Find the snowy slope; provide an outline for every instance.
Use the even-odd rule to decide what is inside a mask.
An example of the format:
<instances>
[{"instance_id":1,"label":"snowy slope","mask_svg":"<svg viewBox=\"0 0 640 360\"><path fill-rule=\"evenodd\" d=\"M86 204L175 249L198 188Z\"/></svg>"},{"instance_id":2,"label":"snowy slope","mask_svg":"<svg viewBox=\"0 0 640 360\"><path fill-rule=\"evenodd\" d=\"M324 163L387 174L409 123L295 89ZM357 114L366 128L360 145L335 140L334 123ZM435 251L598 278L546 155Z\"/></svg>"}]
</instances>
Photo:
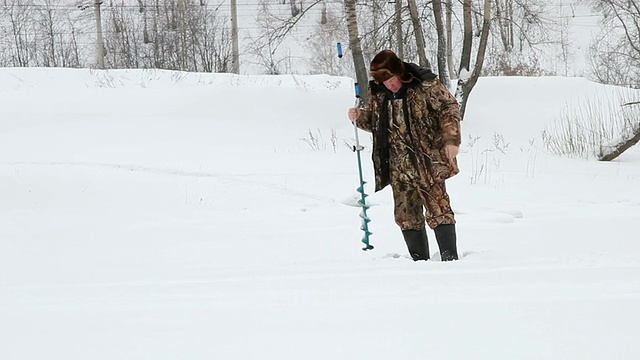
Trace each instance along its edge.
<instances>
[{"instance_id":1,"label":"snowy slope","mask_svg":"<svg viewBox=\"0 0 640 360\"><path fill-rule=\"evenodd\" d=\"M358 209L352 206L358 181L355 157L346 144L353 144L353 128L345 116L353 102L351 79L322 76L245 76L124 70L105 72L51 69L0 69L0 322L0 359L419 359L633 359L640 356L637 325L640 320L640 250L635 227L640 215L640 152L636 147L612 163L558 158L545 153L540 132L554 122L567 103L609 89L578 78L482 78L472 94L463 126L462 173L447 183L458 218L459 246L463 259L455 263L413 262L407 258L401 235L393 221L390 189L370 195L374 251L361 252ZM365 178L373 179L368 151L365 155ZM361 132L361 140L369 147L371 137ZM310 146L310 136L318 137L317 146ZM438 251L431 233L432 254Z\"/></svg>"}]
</instances>

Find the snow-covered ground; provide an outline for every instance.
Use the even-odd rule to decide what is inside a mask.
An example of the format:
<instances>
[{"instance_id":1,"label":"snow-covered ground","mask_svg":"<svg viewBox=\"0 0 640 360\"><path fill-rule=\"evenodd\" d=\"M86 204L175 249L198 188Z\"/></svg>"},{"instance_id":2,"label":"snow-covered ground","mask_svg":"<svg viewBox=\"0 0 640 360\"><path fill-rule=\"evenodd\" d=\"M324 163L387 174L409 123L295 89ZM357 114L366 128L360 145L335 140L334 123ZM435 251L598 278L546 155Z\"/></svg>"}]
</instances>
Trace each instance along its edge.
<instances>
[{"instance_id":1,"label":"snow-covered ground","mask_svg":"<svg viewBox=\"0 0 640 360\"><path fill-rule=\"evenodd\" d=\"M110 71L43 69L0 69L0 340L0 359L138 359L636 359L640 357L640 246L636 227L640 216L640 152L637 146L612 163L553 157L545 152L540 133L556 120L567 104L609 89L579 78L482 78L471 95L463 130L461 174L447 182L458 221L460 262L438 262L433 233L429 233L434 261L415 263L408 258L400 232L393 221L390 189L369 196L373 251L361 251L358 208L353 207L358 179L355 154L348 148L355 138L345 110L353 104L351 79L322 76L244 76L132 70ZM366 144L364 178L372 180L368 133L359 137Z\"/></svg>"}]
</instances>

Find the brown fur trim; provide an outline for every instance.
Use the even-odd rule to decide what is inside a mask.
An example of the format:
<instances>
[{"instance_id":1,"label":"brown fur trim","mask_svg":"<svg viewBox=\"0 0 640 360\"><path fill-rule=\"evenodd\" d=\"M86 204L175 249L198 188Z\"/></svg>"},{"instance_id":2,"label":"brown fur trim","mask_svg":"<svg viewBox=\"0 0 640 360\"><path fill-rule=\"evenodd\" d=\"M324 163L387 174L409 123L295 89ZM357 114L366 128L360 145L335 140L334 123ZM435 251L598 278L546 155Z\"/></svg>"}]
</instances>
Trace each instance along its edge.
<instances>
[{"instance_id":1,"label":"brown fur trim","mask_svg":"<svg viewBox=\"0 0 640 360\"><path fill-rule=\"evenodd\" d=\"M377 82L381 83L396 75L402 78L406 72L404 64L392 50L383 50L374 57L370 64L370 71L371 75Z\"/></svg>"},{"instance_id":2,"label":"brown fur trim","mask_svg":"<svg viewBox=\"0 0 640 360\"><path fill-rule=\"evenodd\" d=\"M382 83L391 78L395 75L385 68L380 69L369 72L376 82L381 83Z\"/></svg>"}]
</instances>

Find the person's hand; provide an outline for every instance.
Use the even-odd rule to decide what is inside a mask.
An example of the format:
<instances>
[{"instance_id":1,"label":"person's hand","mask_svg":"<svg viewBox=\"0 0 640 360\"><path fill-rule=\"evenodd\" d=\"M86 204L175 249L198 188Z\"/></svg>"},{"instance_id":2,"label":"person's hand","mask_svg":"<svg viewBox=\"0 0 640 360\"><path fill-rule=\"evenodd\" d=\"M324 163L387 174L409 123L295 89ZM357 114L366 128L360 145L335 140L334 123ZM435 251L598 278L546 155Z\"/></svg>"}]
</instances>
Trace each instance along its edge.
<instances>
[{"instance_id":1,"label":"person's hand","mask_svg":"<svg viewBox=\"0 0 640 360\"><path fill-rule=\"evenodd\" d=\"M349 119L353 122L357 120L360 117L361 113L361 109L356 107L352 108L351 107L348 111L348 115Z\"/></svg>"},{"instance_id":2,"label":"person's hand","mask_svg":"<svg viewBox=\"0 0 640 360\"><path fill-rule=\"evenodd\" d=\"M460 171L460 170L457 163L456 156L458 155L459 151L459 146L458 146L450 144L449 145L445 145L445 152L448 159L452 167L452 171L451 176L457 175Z\"/></svg>"},{"instance_id":3,"label":"person's hand","mask_svg":"<svg viewBox=\"0 0 640 360\"><path fill-rule=\"evenodd\" d=\"M450 144L445 146L445 152L448 159L452 164L459 152L459 146L458 146Z\"/></svg>"}]
</instances>

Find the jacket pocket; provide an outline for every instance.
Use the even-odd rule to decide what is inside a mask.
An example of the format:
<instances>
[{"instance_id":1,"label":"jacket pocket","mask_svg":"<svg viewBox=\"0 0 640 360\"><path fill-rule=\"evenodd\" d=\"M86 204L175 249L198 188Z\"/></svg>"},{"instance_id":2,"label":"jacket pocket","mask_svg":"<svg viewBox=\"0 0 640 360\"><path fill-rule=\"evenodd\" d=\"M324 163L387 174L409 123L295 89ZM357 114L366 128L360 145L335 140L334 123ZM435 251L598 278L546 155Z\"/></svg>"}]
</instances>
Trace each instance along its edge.
<instances>
[{"instance_id":1,"label":"jacket pocket","mask_svg":"<svg viewBox=\"0 0 640 360\"><path fill-rule=\"evenodd\" d=\"M460 172L457 162L457 159L454 159L451 163L447 158L445 153L444 155L444 150L435 150L432 154L432 156L427 156L425 160L429 170L430 174L434 181L441 182L454 176Z\"/></svg>"}]
</instances>

